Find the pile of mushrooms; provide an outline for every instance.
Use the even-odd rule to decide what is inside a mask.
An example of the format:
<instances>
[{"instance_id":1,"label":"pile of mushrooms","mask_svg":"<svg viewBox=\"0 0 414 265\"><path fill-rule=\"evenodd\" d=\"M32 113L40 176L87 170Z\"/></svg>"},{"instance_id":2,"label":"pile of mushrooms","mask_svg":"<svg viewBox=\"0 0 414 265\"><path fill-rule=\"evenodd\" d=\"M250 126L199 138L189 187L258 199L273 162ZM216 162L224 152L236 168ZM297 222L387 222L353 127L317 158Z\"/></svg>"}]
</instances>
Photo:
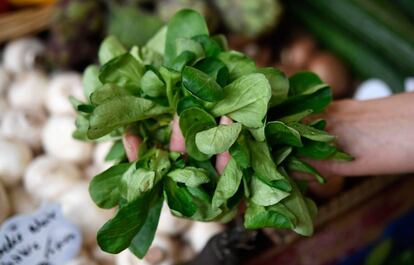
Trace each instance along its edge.
<instances>
[{"instance_id":1,"label":"pile of mushrooms","mask_svg":"<svg viewBox=\"0 0 414 265\"><path fill-rule=\"evenodd\" d=\"M113 214L112 210L99 209L91 200L88 191L89 180L96 174L112 165L104 159L111 146L110 142L103 142L95 145L73 139L72 134L75 128L75 113L67 98L72 95L79 99L84 100L81 78L81 74L74 72L56 72L48 74L35 67L36 57L44 51L44 46L38 39L25 38L13 41L7 44L2 52L0 68L0 227L6 218L19 214L27 214L33 212L44 202L60 203L65 216L78 226L83 236L83 249L77 258L66 265L167 265L185 262L193 258L213 235L224 229L219 223L196 223L172 216L167 207L163 207L158 230L153 245L144 259L140 261L127 250L117 255L104 254L96 244L96 232Z\"/></svg>"}]
</instances>

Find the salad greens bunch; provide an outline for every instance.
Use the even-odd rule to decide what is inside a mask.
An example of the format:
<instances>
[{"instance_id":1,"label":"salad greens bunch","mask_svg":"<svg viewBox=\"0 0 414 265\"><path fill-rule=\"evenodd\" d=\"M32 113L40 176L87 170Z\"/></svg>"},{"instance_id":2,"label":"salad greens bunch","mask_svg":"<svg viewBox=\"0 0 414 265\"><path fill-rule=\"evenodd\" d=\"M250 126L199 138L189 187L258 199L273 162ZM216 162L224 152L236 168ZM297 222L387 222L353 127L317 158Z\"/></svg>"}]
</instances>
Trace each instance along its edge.
<instances>
[{"instance_id":1,"label":"salad greens bunch","mask_svg":"<svg viewBox=\"0 0 414 265\"><path fill-rule=\"evenodd\" d=\"M350 156L339 151L332 142L336 139L324 131L325 121L319 120L304 124L303 119L311 114L323 111L332 100L330 88L313 73L305 72L297 74L288 79L282 72L274 68L257 68L254 62L244 54L228 49L224 36L210 36L204 18L195 11L181 10L145 45L127 50L113 37L109 37L100 45L99 56L100 66L92 65L85 70L84 77L85 96L89 101L85 103L72 98L72 102L78 113L74 137L85 141L101 141L110 140L115 142L106 159L116 161L115 165L94 177L90 185L90 194L95 203L102 208L118 207L117 214L98 231L97 241L103 250L112 253L118 253L127 248L140 258L144 257L153 240L157 227L161 209L165 200L174 216L200 221L214 221L227 222L236 217L242 203L246 205L244 213L244 226L250 230L268 227L290 229L306 237L313 233L313 219L318 211L315 203L303 195L303 186L289 177L289 172L298 171L314 175L320 182L324 182L324 178L301 158L349 160ZM174 115L179 115L179 125L185 140L186 154L169 151L171 124ZM127 131L142 138L137 161L127 161L121 139ZM220 177L213 165L215 155L229 151L231 158ZM234 123L226 125L217 123L222 115L232 119Z\"/></svg>"}]
</instances>

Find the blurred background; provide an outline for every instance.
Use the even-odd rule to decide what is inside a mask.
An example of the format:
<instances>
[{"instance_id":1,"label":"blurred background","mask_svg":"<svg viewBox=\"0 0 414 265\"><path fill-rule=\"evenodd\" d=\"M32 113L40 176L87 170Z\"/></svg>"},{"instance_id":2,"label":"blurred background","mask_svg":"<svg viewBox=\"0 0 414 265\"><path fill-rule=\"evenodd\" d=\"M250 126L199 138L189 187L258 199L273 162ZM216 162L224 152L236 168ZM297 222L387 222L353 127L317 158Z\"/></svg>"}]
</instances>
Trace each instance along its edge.
<instances>
[{"instance_id":1,"label":"blurred background","mask_svg":"<svg viewBox=\"0 0 414 265\"><path fill-rule=\"evenodd\" d=\"M323 187L315 186L309 191L320 207L316 233L312 238L301 238L289 232L269 230L257 231L246 240L237 221L225 226L214 223L197 223L172 217L165 207L162 212L159 230L152 248L144 260L139 260L127 251L114 255L105 254L97 246L95 237L97 229L113 215L111 211L98 209L89 197L88 184L92 176L112 166L105 158L113 143L91 144L74 140L71 135L75 128L75 113L67 97L84 98L82 87L82 73L86 66L97 61L97 48L106 35L116 35L125 46L142 45L179 9L190 8L197 10L206 17L211 32L226 34L231 49L239 50L254 58L258 66L274 66L284 71L288 76L303 70L313 71L332 87L335 99L351 98L362 100L391 96L395 92L414 91L414 0L335 0L331 1L313 0L98 0L0 0L0 226L8 217L34 212L43 202L56 202L61 204L65 216L79 227L83 236L83 247L79 257L69 265L215 264L206 257L216 254L211 249L218 245L229 252L226 264L340 265L344 264L385 265L414 264L414 178L403 176L386 176L379 178L338 178L331 180Z\"/></svg>"}]
</instances>

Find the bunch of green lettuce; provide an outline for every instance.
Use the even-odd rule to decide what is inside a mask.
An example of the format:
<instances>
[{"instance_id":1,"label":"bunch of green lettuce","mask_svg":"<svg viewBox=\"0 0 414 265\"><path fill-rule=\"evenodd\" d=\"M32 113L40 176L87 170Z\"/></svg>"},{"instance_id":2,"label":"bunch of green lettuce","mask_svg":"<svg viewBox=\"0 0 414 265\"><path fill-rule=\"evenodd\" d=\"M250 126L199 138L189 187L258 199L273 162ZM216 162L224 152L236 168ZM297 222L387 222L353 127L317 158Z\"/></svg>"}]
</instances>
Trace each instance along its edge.
<instances>
[{"instance_id":1,"label":"bunch of green lettuce","mask_svg":"<svg viewBox=\"0 0 414 265\"><path fill-rule=\"evenodd\" d=\"M257 68L252 60L239 52L228 50L224 36L210 36L204 18L195 11L182 10L145 45L127 50L113 37L108 37L102 44L99 51L100 67L94 65L87 68L84 74L84 87L88 102L84 103L72 98L72 102L78 113L74 137L83 140L114 140L115 144L106 159L117 161L115 165L94 178L90 185L91 196L97 205L103 208L119 207L116 215L101 228L97 237L100 247L106 252L117 253L128 248L138 257L144 257L154 238L162 205L165 199L173 215L199 221L214 221L227 222L235 217L241 203L245 204L244 224L249 230L269 227L291 229L302 235L308 236L313 233L313 220L317 211L316 205L308 198L303 196L299 185L289 177L288 172L297 171L312 174L321 182L325 181L316 170L300 158L348 160L349 156L337 150L333 143L335 138L324 131L325 123L322 119L306 124L301 121L308 115L324 110L331 101L331 90L316 75L306 72L297 74L288 79L279 70L272 68ZM126 131L138 135L142 140L137 161L128 162L120 139ZM169 151L171 125L174 115L179 115L179 126L185 139L186 154ZM214 156L228 151L231 157L220 177L213 166ZM223 116L231 118L234 122L228 125L218 124L218 119Z\"/></svg>"}]
</instances>

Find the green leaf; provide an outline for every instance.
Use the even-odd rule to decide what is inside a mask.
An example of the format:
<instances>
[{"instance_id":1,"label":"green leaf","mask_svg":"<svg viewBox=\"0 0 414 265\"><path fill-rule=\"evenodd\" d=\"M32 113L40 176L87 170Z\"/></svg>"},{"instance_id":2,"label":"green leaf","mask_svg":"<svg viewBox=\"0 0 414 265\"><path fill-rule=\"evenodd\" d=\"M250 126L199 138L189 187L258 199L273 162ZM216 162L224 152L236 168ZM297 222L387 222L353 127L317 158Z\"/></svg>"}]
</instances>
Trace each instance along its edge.
<instances>
[{"instance_id":1,"label":"green leaf","mask_svg":"<svg viewBox=\"0 0 414 265\"><path fill-rule=\"evenodd\" d=\"M220 177L216 187L212 201L212 205L215 209L222 205L236 193L239 188L243 174L239 167L234 159L230 159L224 170L222 175Z\"/></svg>"},{"instance_id":2,"label":"green leaf","mask_svg":"<svg viewBox=\"0 0 414 265\"><path fill-rule=\"evenodd\" d=\"M141 79L144 72L144 67L131 55L127 53L111 60L101 67L100 71L99 76L100 81L105 84L107 83L114 84L135 93L138 91Z\"/></svg>"},{"instance_id":3,"label":"green leaf","mask_svg":"<svg viewBox=\"0 0 414 265\"><path fill-rule=\"evenodd\" d=\"M126 48L122 45L116 37L112 36L108 36L101 44L98 52L98 56L100 64L103 65L110 61L111 60L127 52Z\"/></svg>"},{"instance_id":4,"label":"green leaf","mask_svg":"<svg viewBox=\"0 0 414 265\"><path fill-rule=\"evenodd\" d=\"M321 119L317 119L317 120L312 121L314 122L309 123L309 125L317 129L321 130L325 130L327 123L325 120Z\"/></svg>"},{"instance_id":5,"label":"green leaf","mask_svg":"<svg viewBox=\"0 0 414 265\"><path fill-rule=\"evenodd\" d=\"M118 187L120 183L122 176L127 170L130 166L130 164L119 164L114 166L95 176L90 183L89 188L89 192L92 199L98 207L107 209L115 207L118 203L121 196Z\"/></svg>"},{"instance_id":6,"label":"green leaf","mask_svg":"<svg viewBox=\"0 0 414 265\"><path fill-rule=\"evenodd\" d=\"M90 95L90 102L96 106L105 102L105 101L119 97L131 95L131 93L125 89L121 87L119 87L113 84L106 84L97 89Z\"/></svg>"},{"instance_id":7,"label":"green leaf","mask_svg":"<svg viewBox=\"0 0 414 265\"><path fill-rule=\"evenodd\" d=\"M163 61L163 56L151 48L146 46L141 47L135 46L133 46L129 52L140 64L145 65L151 65L156 67L160 67L162 65Z\"/></svg>"},{"instance_id":8,"label":"green leaf","mask_svg":"<svg viewBox=\"0 0 414 265\"><path fill-rule=\"evenodd\" d=\"M202 184L207 183L211 180L210 179L207 175L207 174L206 170L198 168L192 167L184 167L186 168L172 170L166 175L171 178L176 182L182 183L190 187L196 187Z\"/></svg>"},{"instance_id":9,"label":"green leaf","mask_svg":"<svg viewBox=\"0 0 414 265\"><path fill-rule=\"evenodd\" d=\"M289 96L306 95L312 94L324 88L328 87L328 85L322 82L320 78L315 74L311 72L299 72L301 73L297 73L289 78L290 87L289 92Z\"/></svg>"},{"instance_id":10,"label":"green leaf","mask_svg":"<svg viewBox=\"0 0 414 265\"><path fill-rule=\"evenodd\" d=\"M240 123L235 123L227 125L219 125L210 129L199 132L196 134L195 141L198 149L205 154L210 155L218 154L228 150L234 143L237 139L241 131L242 127Z\"/></svg>"},{"instance_id":11,"label":"green leaf","mask_svg":"<svg viewBox=\"0 0 414 265\"><path fill-rule=\"evenodd\" d=\"M270 67L266 67L268 68L258 68L256 72L264 74L265 76L269 82L271 87L272 96L269 103L270 106L275 106L282 102L288 97L289 87L289 80L288 80L283 72L277 69Z\"/></svg>"},{"instance_id":12,"label":"green leaf","mask_svg":"<svg viewBox=\"0 0 414 265\"><path fill-rule=\"evenodd\" d=\"M290 195L281 202L297 219L296 226L292 229L297 233L304 236L308 236L312 235L314 230L313 223L313 219L312 217L314 209L309 210L308 205L305 197L303 197L295 183L291 179L290 182L293 189ZM287 177L286 173L282 171L283 174Z\"/></svg>"},{"instance_id":13,"label":"green leaf","mask_svg":"<svg viewBox=\"0 0 414 265\"><path fill-rule=\"evenodd\" d=\"M272 122L269 122L266 126L265 130L267 139L268 141L271 145L280 144L285 144L293 146L298 146L298 147L302 146L302 143L299 132L293 128L292 128L288 126L282 122L276 121Z\"/></svg>"},{"instance_id":14,"label":"green leaf","mask_svg":"<svg viewBox=\"0 0 414 265\"><path fill-rule=\"evenodd\" d=\"M184 97L178 102L177 107L177 114L179 115L185 110L192 107L201 108L203 108L203 106L201 102L195 98L191 96L188 96Z\"/></svg>"},{"instance_id":15,"label":"green leaf","mask_svg":"<svg viewBox=\"0 0 414 265\"><path fill-rule=\"evenodd\" d=\"M224 63L218 59L213 57L209 57L201 60L197 62L194 66L196 68L207 74L215 79L218 84L223 87L228 84L229 78L229 73L228 69Z\"/></svg>"},{"instance_id":16,"label":"green leaf","mask_svg":"<svg viewBox=\"0 0 414 265\"><path fill-rule=\"evenodd\" d=\"M176 13L173 18L169 22L167 31L164 61L167 67L171 67L173 61L178 54L176 53L177 49L176 44L176 40L180 38L191 38L198 35L208 35L208 29L206 23L204 19L200 14L195 11L187 9L185 9Z\"/></svg>"},{"instance_id":17,"label":"green leaf","mask_svg":"<svg viewBox=\"0 0 414 265\"><path fill-rule=\"evenodd\" d=\"M82 82L85 98L89 100L91 94L97 89L102 86L102 84L98 78L99 74L99 67L96 65L89 65L84 71L83 73Z\"/></svg>"},{"instance_id":18,"label":"green leaf","mask_svg":"<svg viewBox=\"0 0 414 265\"><path fill-rule=\"evenodd\" d=\"M187 65L189 65L193 63L196 59L196 55L192 52L188 51L184 51L175 58L172 62L170 68L178 72L182 72L183 68Z\"/></svg>"},{"instance_id":19,"label":"green leaf","mask_svg":"<svg viewBox=\"0 0 414 265\"><path fill-rule=\"evenodd\" d=\"M153 208L154 201L157 201L160 195L158 191L155 190L151 192L144 194L144 196L138 198L134 201L121 206L115 216L106 223L103 226L98 232L97 241L102 250L109 253L116 254L129 247L134 238L141 229L145 223L147 218L149 209Z\"/></svg>"},{"instance_id":20,"label":"green leaf","mask_svg":"<svg viewBox=\"0 0 414 265\"><path fill-rule=\"evenodd\" d=\"M240 135L236 142L233 144L229 150L232 158L236 161L239 167L243 169L249 168L251 164L250 161L250 152L246 142L245 136L244 135Z\"/></svg>"},{"instance_id":21,"label":"green leaf","mask_svg":"<svg viewBox=\"0 0 414 265\"><path fill-rule=\"evenodd\" d=\"M123 174L120 185L120 189L122 197L126 199L128 203L135 200L146 192L152 189L156 183L155 182L155 173L154 171L142 168L137 168L135 163Z\"/></svg>"},{"instance_id":22,"label":"green leaf","mask_svg":"<svg viewBox=\"0 0 414 265\"><path fill-rule=\"evenodd\" d=\"M336 153L337 149L334 145L324 142L319 142L307 140L308 141L304 141L304 145L302 147L296 148L296 151L299 156L307 157L312 159L319 160L326 159L330 157L334 154Z\"/></svg>"},{"instance_id":23,"label":"green leaf","mask_svg":"<svg viewBox=\"0 0 414 265\"><path fill-rule=\"evenodd\" d=\"M221 209L212 207L211 199L212 201L212 199L210 195L200 187L188 187L188 189L197 208L196 212L191 217L192 220L206 222L216 220L220 218L221 214L223 214L223 211Z\"/></svg>"},{"instance_id":24,"label":"green leaf","mask_svg":"<svg viewBox=\"0 0 414 265\"><path fill-rule=\"evenodd\" d=\"M274 157L274 161L276 164L277 165L281 164L292 152L292 147L288 146L290 147L285 147L279 148L275 151L273 157Z\"/></svg>"},{"instance_id":25,"label":"green leaf","mask_svg":"<svg viewBox=\"0 0 414 265\"><path fill-rule=\"evenodd\" d=\"M165 85L163 81L162 81L154 71L150 70L148 70L143 76L140 83L141 89L145 95L147 95L151 97L156 97L165 96L166 92Z\"/></svg>"},{"instance_id":26,"label":"green leaf","mask_svg":"<svg viewBox=\"0 0 414 265\"><path fill-rule=\"evenodd\" d=\"M196 142L196 134L201 131L212 128L212 127L216 126L216 122L214 118L209 114L203 110L199 108L192 107L187 109L182 112L180 116L179 123L181 130L184 136L185 140L186 149L189 155L195 159L200 161L207 160L210 156L203 153L197 148Z\"/></svg>"},{"instance_id":27,"label":"green leaf","mask_svg":"<svg viewBox=\"0 0 414 265\"><path fill-rule=\"evenodd\" d=\"M190 193L186 187L180 187L179 185L169 178L166 178L164 182L164 190L168 205L170 209L174 211L174 213L185 217L190 217L195 214L197 210L197 206L193 201L192 197Z\"/></svg>"},{"instance_id":28,"label":"green leaf","mask_svg":"<svg viewBox=\"0 0 414 265\"><path fill-rule=\"evenodd\" d=\"M103 136L120 127L136 121L142 120L169 112L169 108L161 106L149 100L132 96L124 96L109 100L96 107L90 117L88 132L87 134L90 139L96 139Z\"/></svg>"},{"instance_id":29,"label":"green leaf","mask_svg":"<svg viewBox=\"0 0 414 265\"><path fill-rule=\"evenodd\" d=\"M257 205L250 201L249 203L244 216L244 226L248 229L259 229L267 227L272 228L284 229L289 228L291 229L295 227L296 218L287 208L280 204L268 207L268 209L262 206Z\"/></svg>"},{"instance_id":30,"label":"green leaf","mask_svg":"<svg viewBox=\"0 0 414 265\"><path fill-rule=\"evenodd\" d=\"M249 58L245 55L239 52L235 51L228 51L224 52L221 52L218 57L227 67L229 71L230 79L231 80L235 80L239 78L248 74L254 73L256 70L256 66L253 60Z\"/></svg>"},{"instance_id":31,"label":"green leaf","mask_svg":"<svg viewBox=\"0 0 414 265\"><path fill-rule=\"evenodd\" d=\"M219 100L224 97L223 93L223 89L217 84L214 78L195 68L187 66L185 66L182 75L182 83L184 87L192 94L197 97L203 100L210 102L214 102Z\"/></svg>"},{"instance_id":32,"label":"green leaf","mask_svg":"<svg viewBox=\"0 0 414 265\"><path fill-rule=\"evenodd\" d=\"M271 95L271 89L269 83L263 74L254 73L243 76L229 84L224 89L224 99L218 102L211 110L215 116L221 116L226 115L248 127L257 128L263 126L263 120L267 112L267 108Z\"/></svg>"},{"instance_id":33,"label":"green leaf","mask_svg":"<svg viewBox=\"0 0 414 265\"><path fill-rule=\"evenodd\" d=\"M309 198L305 198L305 201L307 205L311 218L314 219L316 218L318 213L318 209L316 204L313 200Z\"/></svg>"},{"instance_id":34,"label":"green leaf","mask_svg":"<svg viewBox=\"0 0 414 265\"><path fill-rule=\"evenodd\" d=\"M177 39L176 40L176 54L178 55L186 51L193 52L191 53L195 54L196 58L199 58L204 57L204 51L202 46L201 45L201 44L194 40L187 38L179 38Z\"/></svg>"},{"instance_id":35,"label":"green leaf","mask_svg":"<svg viewBox=\"0 0 414 265\"><path fill-rule=\"evenodd\" d=\"M262 126L258 128L249 129L249 130L251 134L254 138L257 141L261 142L266 140L265 131L265 125Z\"/></svg>"},{"instance_id":36,"label":"green leaf","mask_svg":"<svg viewBox=\"0 0 414 265\"><path fill-rule=\"evenodd\" d=\"M289 126L299 132L300 135L305 138L315 141L326 142L330 142L334 140L335 140L335 136L331 135L326 132L304 124L298 123L290 123Z\"/></svg>"},{"instance_id":37,"label":"green leaf","mask_svg":"<svg viewBox=\"0 0 414 265\"><path fill-rule=\"evenodd\" d=\"M330 157L329 158L330 160L343 161L353 161L354 159L355 158L350 155L344 152L338 151L337 151Z\"/></svg>"},{"instance_id":38,"label":"green leaf","mask_svg":"<svg viewBox=\"0 0 414 265\"><path fill-rule=\"evenodd\" d=\"M278 203L282 200L289 196L290 193L274 187L262 181L263 180L257 177L258 176L253 176L250 183L250 190L252 194L251 196L251 200L255 203L262 206L269 206Z\"/></svg>"},{"instance_id":39,"label":"green leaf","mask_svg":"<svg viewBox=\"0 0 414 265\"><path fill-rule=\"evenodd\" d=\"M166 25L159 29L157 33L149 40L145 46L145 47L150 49L161 55L164 55L165 52L166 40L168 26Z\"/></svg>"},{"instance_id":40,"label":"green leaf","mask_svg":"<svg viewBox=\"0 0 414 265\"><path fill-rule=\"evenodd\" d=\"M108 10L110 15L107 15L108 30L107 28L108 34L117 36L121 42L129 47L136 45L142 46L163 26L163 22L159 17L140 10L127 5L111 5Z\"/></svg>"},{"instance_id":41,"label":"green leaf","mask_svg":"<svg viewBox=\"0 0 414 265\"><path fill-rule=\"evenodd\" d=\"M126 154L122 141L116 141L112 146L105 158L105 161L111 161L116 160L121 161L125 159L126 158Z\"/></svg>"},{"instance_id":42,"label":"green leaf","mask_svg":"<svg viewBox=\"0 0 414 265\"><path fill-rule=\"evenodd\" d=\"M129 249L132 253L141 259L143 259L150 247L154 239L157 227L158 227L159 219L161 211L163 204L163 197L160 195L156 202L150 207L146 218L144 223L138 233L135 235L130 244Z\"/></svg>"},{"instance_id":43,"label":"green leaf","mask_svg":"<svg viewBox=\"0 0 414 265\"><path fill-rule=\"evenodd\" d=\"M306 117L313 113L313 111L311 110L306 110L304 111L290 115L279 118L277 119L280 121L284 123L290 123L299 122Z\"/></svg>"},{"instance_id":44,"label":"green leaf","mask_svg":"<svg viewBox=\"0 0 414 265\"><path fill-rule=\"evenodd\" d=\"M89 126L89 115L78 115L76 118L75 122L76 130L73 132L72 137L79 140L88 141L89 139L87 135L88 130Z\"/></svg>"},{"instance_id":45,"label":"green leaf","mask_svg":"<svg viewBox=\"0 0 414 265\"><path fill-rule=\"evenodd\" d=\"M302 172L310 174L314 176L315 176L319 183L325 183L326 181L322 175L314 168L308 164L301 160L293 156L289 158L288 163L288 169L292 171Z\"/></svg>"},{"instance_id":46,"label":"green leaf","mask_svg":"<svg viewBox=\"0 0 414 265\"><path fill-rule=\"evenodd\" d=\"M315 113L320 113L329 105L332 100L332 93L330 87L326 87L312 94L308 95L301 95L290 97L285 101L281 104L272 109L272 113L276 113L282 117L288 115L295 114L307 110L311 110Z\"/></svg>"},{"instance_id":47,"label":"green leaf","mask_svg":"<svg viewBox=\"0 0 414 265\"><path fill-rule=\"evenodd\" d=\"M73 108L78 112L89 113L93 112L94 108L94 106L89 104L86 104L84 103L72 96L69 96L69 100Z\"/></svg>"},{"instance_id":48,"label":"green leaf","mask_svg":"<svg viewBox=\"0 0 414 265\"><path fill-rule=\"evenodd\" d=\"M206 57L215 57L221 52L221 48L219 44L214 40L207 35L198 35L191 38L201 44L202 46Z\"/></svg>"},{"instance_id":49,"label":"green leaf","mask_svg":"<svg viewBox=\"0 0 414 265\"><path fill-rule=\"evenodd\" d=\"M252 201L259 205L266 206L272 205L287 197L289 193L281 189L276 187L271 184L272 182L277 184L278 183L273 181L281 180L286 182L285 177L280 173L278 171L272 159L266 142L258 142L250 141L249 146L251 154L251 159L252 167L256 175L252 177L251 183ZM257 177L260 176L260 179Z\"/></svg>"},{"instance_id":50,"label":"green leaf","mask_svg":"<svg viewBox=\"0 0 414 265\"><path fill-rule=\"evenodd\" d=\"M267 178L263 176L256 174L253 176L257 178L260 180L264 183L269 186L277 189L282 191L289 192L293 189L292 188L287 180L284 179L270 180Z\"/></svg>"}]
</instances>

